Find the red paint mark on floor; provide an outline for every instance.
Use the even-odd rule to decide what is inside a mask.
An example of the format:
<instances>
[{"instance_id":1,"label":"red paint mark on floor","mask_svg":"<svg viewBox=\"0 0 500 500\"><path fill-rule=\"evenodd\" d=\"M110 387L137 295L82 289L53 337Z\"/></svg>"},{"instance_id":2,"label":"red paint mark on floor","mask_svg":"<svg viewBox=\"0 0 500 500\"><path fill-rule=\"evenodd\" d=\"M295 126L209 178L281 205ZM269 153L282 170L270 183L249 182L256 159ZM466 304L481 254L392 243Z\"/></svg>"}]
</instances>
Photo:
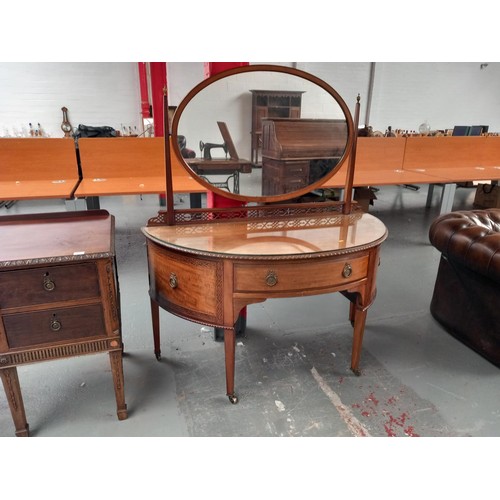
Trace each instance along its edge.
<instances>
[{"instance_id":1,"label":"red paint mark on floor","mask_svg":"<svg viewBox=\"0 0 500 500\"><path fill-rule=\"evenodd\" d=\"M413 426L410 426L405 429L404 430L405 434L411 437L420 437L420 435L416 433L415 432Z\"/></svg>"},{"instance_id":2,"label":"red paint mark on floor","mask_svg":"<svg viewBox=\"0 0 500 500\"><path fill-rule=\"evenodd\" d=\"M359 411L359 415L364 418L375 418L378 414L381 419L380 423L383 427L386 435L390 437L404 436L415 437L420 437L413 426L408 424L411 418L408 412L397 407L400 402L401 395L406 391L402 387L398 393L387 398L385 397L381 400L377 398L375 389L373 390L365 397L361 403L351 404L351 407Z\"/></svg>"}]
</instances>

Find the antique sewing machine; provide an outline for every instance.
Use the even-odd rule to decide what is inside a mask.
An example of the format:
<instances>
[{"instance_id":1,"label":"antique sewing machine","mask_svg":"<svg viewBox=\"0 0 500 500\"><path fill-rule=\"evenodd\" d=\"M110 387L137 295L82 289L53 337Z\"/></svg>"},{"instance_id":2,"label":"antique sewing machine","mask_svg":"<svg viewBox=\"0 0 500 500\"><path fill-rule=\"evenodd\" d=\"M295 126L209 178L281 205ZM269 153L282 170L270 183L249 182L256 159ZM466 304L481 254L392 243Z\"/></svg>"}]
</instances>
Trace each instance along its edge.
<instances>
[{"instance_id":1,"label":"antique sewing machine","mask_svg":"<svg viewBox=\"0 0 500 500\"><path fill-rule=\"evenodd\" d=\"M209 143L204 143L204 142L200 140L199 144L200 150L203 155L204 160L210 160L212 159L211 152L212 149L220 148L224 150L226 158L228 153L228 148L225 142L221 144Z\"/></svg>"}]
</instances>

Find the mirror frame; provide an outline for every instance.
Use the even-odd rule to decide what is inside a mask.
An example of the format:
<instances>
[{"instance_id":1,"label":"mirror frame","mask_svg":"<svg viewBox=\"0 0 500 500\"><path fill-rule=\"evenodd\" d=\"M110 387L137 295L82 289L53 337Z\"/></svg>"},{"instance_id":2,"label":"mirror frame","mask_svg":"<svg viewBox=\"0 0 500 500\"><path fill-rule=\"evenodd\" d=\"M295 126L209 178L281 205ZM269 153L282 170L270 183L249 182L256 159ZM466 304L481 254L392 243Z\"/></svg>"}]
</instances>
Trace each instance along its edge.
<instances>
[{"instance_id":1,"label":"mirror frame","mask_svg":"<svg viewBox=\"0 0 500 500\"><path fill-rule=\"evenodd\" d=\"M187 173L208 190L224 198L232 199L238 202L264 204L277 203L295 199L308 193L322 186L339 171L354 148L356 131L352 115L347 105L340 95L328 84L319 78L307 72L293 68L275 65L248 65L250 66L239 67L222 72L206 79L197 85L188 93L177 107L173 116L171 138L170 144L177 161L183 166ZM339 161L329 173L317 181L305 187L291 192L278 195L260 196L248 196L232 193L216 187L193 171L182 156L178 141L178 126L184 110L195 96L204 89L215 82L233 75L251 72L272 72L289 74L306 80L322 88L336 101L345 116L347 128L347 143L343 154ZM172 182L168 177L171 173L171 169L167 168L167 186ZM167 154L167 162L170 160Z\"/></svg>"}]
</instances>

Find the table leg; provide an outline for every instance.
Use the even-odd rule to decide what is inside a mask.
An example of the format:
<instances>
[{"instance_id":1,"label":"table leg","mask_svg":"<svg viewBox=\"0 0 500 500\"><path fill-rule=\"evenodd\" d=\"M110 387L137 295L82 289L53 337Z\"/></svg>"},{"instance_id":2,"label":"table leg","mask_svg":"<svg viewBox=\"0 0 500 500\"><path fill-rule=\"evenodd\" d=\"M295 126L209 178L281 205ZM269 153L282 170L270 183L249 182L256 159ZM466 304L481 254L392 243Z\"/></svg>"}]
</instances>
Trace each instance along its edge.
<instances>
[{"instance_id":1,"label":"table leg","mask_svg":"<svg viewBox=\"0 0 500 500\"><path fill-rule=\"evenodd\" d=\"M239 194L239 170L236 170L233 175L234 175L234 180L233 191L235 194Z\"/></svg>"},{"instance_id":2,"label":"table leg","mask_svg":"<svg viewBox=\"0 0 500 500\"><path fill-rule=\"evenodd\" d=\"M441 200L440 215L451 212L453 207L454 197L456 189L456 183L452 183L450 184L444 184Z\"/></svg>"},{"instance_id":3,"label":"table leg","mask_svg":"<svg viewBox=\"0 0 500 500\"><path fill-rule=\"evenodd\" d=\"M367 308L354 307L354 322L353 341L351 363L351 369L356 375L360 375L359 366L362 345L367 313Z\"/></svg>"},{"instance_id":4,"label":"table leg","mask_svg":"<svg viewBox=\"0 0 500 500\"><path fill-rule=\"evenodd\" d=\"M117 415L119 420L124 420L128 418L127 407L125 402L124 387L124 380L122 356L122 351L110 351L109 354L113 378L117 409Z\"/></svg>"},{"instance_id":5,"label":"table leg","mask_svg":"<svg viewBox=\"0 0 500 500\"><path fill-rule=\"evenodd\" d=\"M153 330L154 352L157 360L161 360L160 336L159 315L159 306L157 302L151 299L150 303L151 307L152 325Z\"/></svg>"},{"instance_id":6,"label":"table leg","mask_svg":"<svg viewBox=\"0 0 500 500\"><path fill-rule=\"evenodd\" d=\"M18 375L16 367L8 367L0 370L0 374L13 419L16 431L15 434L19 437L29 437L29 425L27 424L24 406L21 391Z\"/></svg>"},{"instance_id":7,"label":"table leg","mask_svg":"<svg viewBox=\"0 0 500 500\"><path fill-rule=\"evenodd\" d=\"M224 341L225 359L226 379L226 383L227 395L229 399L232 404L236 404L238 401L238 399L234 392L235 359L235 328L224 328Z\"/></svg>"},{"instance_id":8,"label":"table leg","mask_svg":"<svg viewBox=\"0 0 500 500\"><path fill-rule=\"evenodd\" d=\"M190 208L202 208L202 202L201 197L202 199L202 194L200 193L190 193Z\"/></svg>"},{"instance_id":9,"label":"table leg","mask_svg":"<svg viewBox=\"0 0 500 500\"><path fill-rule=\"evenodd\" d=\"M426 203L426 208L430 208L432 206L432 202L434 191L435 184L429 184L428 187L428 191Z\"/></svg>"},{"instance_id":10,"label":"table leg","mask_svg":"<svg viewBox=\"0 0 500 500\"><path fill-rule=\"evenodd\" d=\"M355 314L356 309L356 305L354 301L350 301L349 304L349 320L352 326L354 326Z\"/></svg>"}]
</instances>

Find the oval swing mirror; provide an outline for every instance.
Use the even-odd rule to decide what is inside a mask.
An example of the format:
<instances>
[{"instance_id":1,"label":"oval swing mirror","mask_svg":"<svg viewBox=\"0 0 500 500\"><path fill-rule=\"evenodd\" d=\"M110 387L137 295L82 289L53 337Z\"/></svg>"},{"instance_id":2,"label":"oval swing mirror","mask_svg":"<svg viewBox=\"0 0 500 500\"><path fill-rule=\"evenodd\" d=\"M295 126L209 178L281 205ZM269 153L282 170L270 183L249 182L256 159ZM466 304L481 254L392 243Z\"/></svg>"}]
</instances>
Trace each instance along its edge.
<instances>
[{"instance_id":1,"label":"oval swing mirror","mask_svg":"<svg viewBox=\"0 0 500 500\"><path fill-rule=\"evenodd\" d=\"M189 173L208 189L222 196L245 202L267 203L288 200L301 196L322 185L340 169L352 146L354 126L348 107L335 90L317 77L293 68L269 65L253 65L223 72L205 80L194 88L177 107L172 121L172 141L174 152Z\"/></svg>"}]
</instances>

